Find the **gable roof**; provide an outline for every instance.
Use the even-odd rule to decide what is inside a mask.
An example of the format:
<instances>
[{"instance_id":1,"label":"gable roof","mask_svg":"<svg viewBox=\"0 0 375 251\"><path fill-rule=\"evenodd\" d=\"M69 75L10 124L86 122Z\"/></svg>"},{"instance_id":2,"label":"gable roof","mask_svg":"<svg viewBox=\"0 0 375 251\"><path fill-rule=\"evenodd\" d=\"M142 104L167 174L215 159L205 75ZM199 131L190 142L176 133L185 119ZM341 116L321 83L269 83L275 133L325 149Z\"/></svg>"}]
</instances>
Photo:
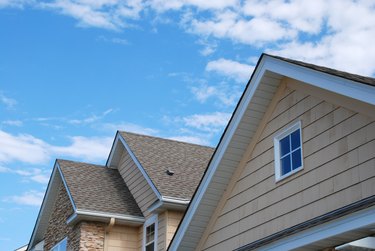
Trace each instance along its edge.
<instances>
[{"instance_id":1,"label":"gable roof","mask_svg":"<svg viewBox=\"0 0 375 251\"><path fill-rule=\"evenodd\" d=\"M142 213L124 182L118 170L112 169L102 166L79 162L63 160L58 159L55 163L47 188L30 241L28 246L28 250L32 248L39 242L43 240L56 199L61 184L63 184L68 195L74 212L67 221L67 225L81 219L109 222L110 218L115 218L117 222L137 225L141 224L145 221Z\"/></svg>"},{"instance_id":2,"label":"gable roof","mask_svg":"<svg viewBox=\"0 0 375 251\"><path fill-rule=\"evenodd\" d=\"M162 197L177 198L185 200L190 200L201 179L209 161L213 153L214 149L210 147L182 142L166 139L126 132L120 132L120 133L143 168ZM168 175L167 170L173 171L173 175Z\"/></svg>"},{"instance_id":3,"label":"gable roof","mask_svg":"<svg viewBox=\"0 0 375 251\"><path fill-rule=\"evenodd\" d=\"M200 183L170 244L168 250L195 250L215 210L246 150L253 138L256 138L257 129L262 122L264 116L278 88L285 77L297 80L304 84L316 87L361 101L370 105L375 105L375 96L374 79L302 62L265 54L262 54L243 93L211 159Z\"/></svg>"},{"instance_id":4,"label":"gable roof","mask_svg":"<svg viewBox=\"0 0 375 251\"><path fill-rule=\"evenodd\" d=\"M77 162L59 159L57 162L61 170L69 192L73 201L74 205L77 210L94 211L105 213L121 214L142 217L143 215L128 188L125 184L117 169L113 169L103 166L90 164L81 162Z\"/></svg>"}]
</instances>

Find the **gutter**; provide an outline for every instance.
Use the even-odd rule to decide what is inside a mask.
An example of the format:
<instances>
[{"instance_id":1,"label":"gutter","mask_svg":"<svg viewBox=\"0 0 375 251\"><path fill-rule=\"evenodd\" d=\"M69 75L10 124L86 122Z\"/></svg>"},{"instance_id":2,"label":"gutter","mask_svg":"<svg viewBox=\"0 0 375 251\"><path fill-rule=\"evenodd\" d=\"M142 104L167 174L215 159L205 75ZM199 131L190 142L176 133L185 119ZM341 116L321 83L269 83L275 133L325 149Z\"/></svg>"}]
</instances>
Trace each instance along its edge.
<instances>
[{"instance_id":1,"label":"gutter","mask_svg":"<svg viewBox=\"0 0 375 251\"><path fill-rule=\"evenodd\" d=\"M69 224L74 224L80 221L85 220L92 221L96 221L108 223L111 223L111 221L115 221L117 225L118 224L136 226L144 225L142 224L146 221L144 217L128 215L123 214L109 213L97 211L84 210L76 209L74 213L68 218L66 222L69 226Z\"/></svg>"},{"instance_id":2,"label":"gutter","mask_svg":"<svg viewBox=\"0 0 375 251\"><path fill-rule=\"evenodd\" d=\"M164 196L162 196L160 200L158 200L155 202L147 209L150 213L155 212L164 211L162 210L168 209L185 210L189 204L190 202L190 200L183 199L179 198Z\"/></svg>"}]
</instances>

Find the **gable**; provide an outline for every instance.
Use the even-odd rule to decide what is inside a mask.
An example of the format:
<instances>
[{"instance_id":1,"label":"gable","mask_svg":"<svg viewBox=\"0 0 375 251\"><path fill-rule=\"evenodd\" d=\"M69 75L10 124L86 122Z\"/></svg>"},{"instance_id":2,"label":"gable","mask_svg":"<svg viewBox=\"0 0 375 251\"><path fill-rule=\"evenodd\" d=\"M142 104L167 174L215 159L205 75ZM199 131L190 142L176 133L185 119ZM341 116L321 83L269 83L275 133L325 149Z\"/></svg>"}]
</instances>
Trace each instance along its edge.
<instances>
[{"instance_id":1,"label":"gable","mask_svg":"<svg viewBox=\"0 0 375 251\"><path fill-rule=\"evenodd\" d=\"M240 172L239 177L234 182L232 190L224 200L222 208L216 210L211 228L206 230L198 249L213 250L235 249L274 234L278 232L363 199L375 193L366 187L375 182L375 174L370 172L375 170L375 153L370 150L375 147L375 120L367 116L333 104L316 96L308 95L297 90L286 89L280 97L274 110L268 119L250 155L245 160L246 164L235 172ZM295 121L301 121L303 140L304 169L277 183L275 179L273 139L276 134ZM367 156L360 158L352 158L357 154Z\"/></svg>"},{"instance_id":2,"label":"gable","mask_svg":"<svg viewBox=\"0 0 375 251\"><path fill-rule=\"evenodd\" d=\"M239 179L240 173L234 173L238 166L244 167L262 132L259 128L263 128L267 124L267 120L272 114L278 102L277 96L282 94L287 86L286 79L293 79L303 84L307 87L311 86L345 97L358 101L368 107L373 107L375 103L375 88L371 85L359 83L353 79L345 77L343 73L333 74L321 69L317 70L312 67L298 64L263 54L257 65L249 82L221 139L218 147L194 196L174 238L169 249L174 250L195 250L206 228L210 228L214 223L210 221L211 215L215 214L215 210L222 207L221 198L228 197L233 188L230 181ZM375 83L374 79L364 78L371 83ZM235 229L240 225L231 225ZM260 161L266 161L263 157ZM242 214L235 216L238 218Z\"/></svg>"}]
</instances>

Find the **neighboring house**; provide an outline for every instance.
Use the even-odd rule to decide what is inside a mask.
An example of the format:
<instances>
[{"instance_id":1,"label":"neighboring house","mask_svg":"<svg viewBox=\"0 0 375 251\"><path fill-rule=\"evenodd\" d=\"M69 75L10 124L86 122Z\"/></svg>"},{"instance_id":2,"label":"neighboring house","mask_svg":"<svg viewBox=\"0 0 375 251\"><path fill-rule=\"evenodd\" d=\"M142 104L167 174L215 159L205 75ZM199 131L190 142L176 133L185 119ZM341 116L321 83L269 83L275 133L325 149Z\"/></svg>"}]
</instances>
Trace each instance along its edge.
<instances>
[{"instance_id":1,"label":"neighboring house","mask_svg":"<svg viewBox=\"0 0 375 251\"><path fill-rule=\"evenodd\" d=\"M213 148L153 137L121 132L117 132L106 166L102 166L64 160L56 161L28 248L28 250L51 250L55 251L70 250L106 250L110 251L125 250L166 250L169 243L198 184L213 152Z\"/></svg>"},{"instance_id":2,"label":"neighboring house","mask_svg":"<svg viewBox=\"0 0 375 251\"><path fill-rule=\"evenodd\" d=\"M366 250L375 249L374 237L375 231L375 79L342 72L327 68L287 59L263 54L259 61L239 103L221 139L189 206L169 247L169 251L182 250ZM353 240L362 239L362 248Z\"/></svg>"}]
</instances>

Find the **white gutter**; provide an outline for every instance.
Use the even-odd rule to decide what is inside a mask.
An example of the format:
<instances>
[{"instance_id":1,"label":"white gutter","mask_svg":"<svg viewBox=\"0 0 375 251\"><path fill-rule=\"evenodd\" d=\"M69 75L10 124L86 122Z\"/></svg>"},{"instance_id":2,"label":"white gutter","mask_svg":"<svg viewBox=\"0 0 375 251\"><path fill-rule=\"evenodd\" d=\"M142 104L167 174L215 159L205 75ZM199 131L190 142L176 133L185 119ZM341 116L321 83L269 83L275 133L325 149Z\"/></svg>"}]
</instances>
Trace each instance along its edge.
<instances>
[{"instance_id":1,"label":"white gutter","mask_svg":"<svg viewBox=\"0 0 375 251\"><path fill-rule=\"evenodd\" d=\"M157 201L148 208L147 210L151 213L155 211L161 210L164 209L180 209L184 210L186 209L190 202L190 200L182 199L173 197L163 196L160 198L162 199Z\"/></svg>"},{"instance_id":2,"label":"white gutter","mask_svg":"<svg viewBox=\"0 0 375 251\"><path fill-rule=\"evenodd\" d=\"M67 224L71 224L71 223L76 221L77 220L96 218L98 220L107 222L111 220L111 218L115 218L116 222L133 225L141 225L145 222L145 218L143 217L129 215L110 213L103 212L97 211L83 210L77 209L67 220Z\"/></svg>"}]
</instances>

